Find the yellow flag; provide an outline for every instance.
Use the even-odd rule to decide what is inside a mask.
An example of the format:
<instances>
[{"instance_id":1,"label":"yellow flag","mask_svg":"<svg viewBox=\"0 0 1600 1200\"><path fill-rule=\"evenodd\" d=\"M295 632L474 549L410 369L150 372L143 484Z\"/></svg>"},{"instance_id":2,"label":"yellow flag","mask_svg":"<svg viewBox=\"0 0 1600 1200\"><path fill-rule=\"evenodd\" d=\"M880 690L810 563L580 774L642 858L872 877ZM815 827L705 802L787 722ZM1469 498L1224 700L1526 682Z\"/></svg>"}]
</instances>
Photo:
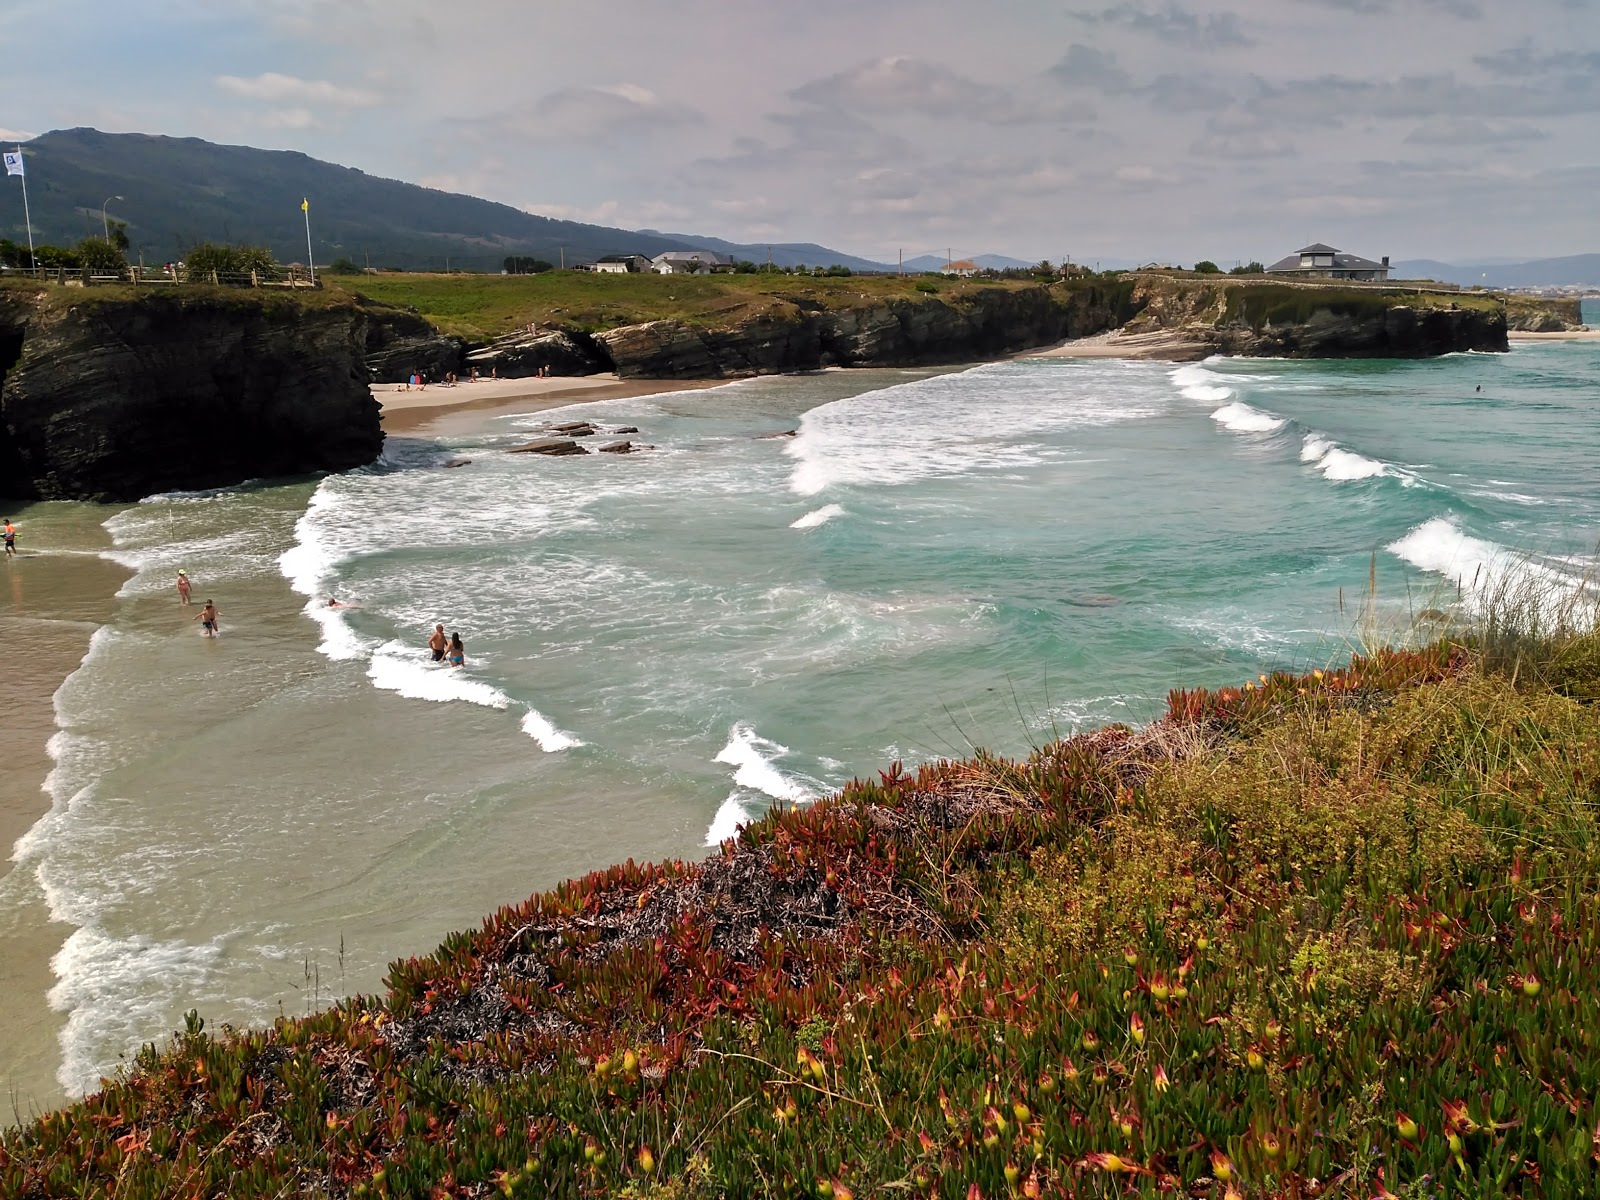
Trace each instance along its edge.
<instances>
[{"instance_id":1,"label":"yellow flag","mask_svg":"<svg viewBox=\"0 0 1600 1200\"><path fill-rule=\"evenodd\" d=\"M309 212L309 203L308 199L303 199L301 208L303 212Z\"/></svg>"}]
</instances>

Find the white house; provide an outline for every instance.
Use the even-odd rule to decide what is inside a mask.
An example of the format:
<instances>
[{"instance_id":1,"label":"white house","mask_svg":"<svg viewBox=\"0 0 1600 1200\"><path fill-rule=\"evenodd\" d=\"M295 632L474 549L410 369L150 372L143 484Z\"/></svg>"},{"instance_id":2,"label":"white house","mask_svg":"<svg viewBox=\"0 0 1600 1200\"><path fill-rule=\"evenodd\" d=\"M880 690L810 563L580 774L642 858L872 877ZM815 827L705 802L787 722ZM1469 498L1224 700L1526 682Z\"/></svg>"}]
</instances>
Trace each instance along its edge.
<instances>
[{"instance_id":1,"label":"white house","mask_svg":"<svg viewBox=\"0 0 1600 1200\"><path fill-rule=\"evenodd\" d=\"M646 273L654 269L652 260L647 256L632 254L619 254L600 257L593 265L593 271L600 273Z\"/></svg>"},{"instance_id":2,"label":"white house","mask_svg":"<svg viewBox=\"0 0 1600 1200\"><path fill-rule=\"evenodd\" d=\"M976 263L970 260L959 260L949 262L942 272L944 275L965 278L971 277L981 269Z\"/></svg>"},{"instance_id":3,"label":"white house","mask_svg":"<svg viewBox=\"0 0 1600 1200\"><path fill-rule=\"evenodd\" d=\"M1306 247L1266 268L1268 274L1295 276L1303 278L1324 278L1366 281L1387 281L1390 270L1389 256L1385 256L1380 263L1351 254L1344 253L1326 244L1317 243Z\"/></svg>"},{"instance_id":4,"label":"white house","mask_svg":"<svg viewBox=\"0 0 1600 1200\"><path fill-rule=\"evenodd\" d=\"M701 250L664 252L652 261L652 270L662 274L686 274L703 275L733 270L734 262L730 257L713 252Z\"/></svg>"}]
</instances>

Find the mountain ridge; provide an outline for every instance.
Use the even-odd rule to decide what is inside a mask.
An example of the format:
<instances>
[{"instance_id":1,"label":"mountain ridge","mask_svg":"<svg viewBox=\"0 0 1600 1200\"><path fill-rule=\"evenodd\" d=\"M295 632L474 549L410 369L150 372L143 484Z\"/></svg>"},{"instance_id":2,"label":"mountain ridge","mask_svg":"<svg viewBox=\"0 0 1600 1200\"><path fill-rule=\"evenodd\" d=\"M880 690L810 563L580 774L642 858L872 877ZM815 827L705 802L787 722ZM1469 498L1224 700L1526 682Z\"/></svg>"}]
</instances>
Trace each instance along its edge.
<instances>
[{"instance_id":1,"label":"mountain ridge","mask_svg":"<svg viewBox=\"0 0 1600 1200\"><path fill-rule=\"evenodd\" d=\"M623 229L541 216L498 202L387 178L290 150L270 150L144 133L110 134L83 127L50 131L24 143L35 241L66 245L101 233L102 204L112 220L126 221L131 255L152 263L181 258L187 247L203 241L266 244L283 262L303 259L307 237L300 202L309 197L313 250L318 264L344 257L363 265L409 269L499 271L506 256L526 256L569 265L611 254L713 249L737 258L766 261L767 245L745 245L715 238ZM842 265L886 271L884 266L807 242L773 246L778 265ZM0 237L26 242L20 197L0 200Z\"/></svg>"}]
</instances>

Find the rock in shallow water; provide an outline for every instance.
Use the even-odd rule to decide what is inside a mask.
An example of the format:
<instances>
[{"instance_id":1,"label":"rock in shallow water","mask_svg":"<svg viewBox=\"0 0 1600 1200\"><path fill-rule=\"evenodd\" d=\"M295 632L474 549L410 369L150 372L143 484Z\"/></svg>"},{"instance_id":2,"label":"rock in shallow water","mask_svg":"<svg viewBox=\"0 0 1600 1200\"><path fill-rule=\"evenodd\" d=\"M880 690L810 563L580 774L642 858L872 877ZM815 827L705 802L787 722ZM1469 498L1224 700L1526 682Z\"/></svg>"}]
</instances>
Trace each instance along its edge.
<instances>
[{"instance_id":1,"label":"rock in shallow water","mask_svg":"<svg viewBox=\"0 0 1600 1200\"><path fill-rule=\"evenodd\" d=\"M551 456L583 455L589 453L584 447L567 438L546 438L533 441L508 451L514 454L537 454Z\"/></svg>"}]
</instances>

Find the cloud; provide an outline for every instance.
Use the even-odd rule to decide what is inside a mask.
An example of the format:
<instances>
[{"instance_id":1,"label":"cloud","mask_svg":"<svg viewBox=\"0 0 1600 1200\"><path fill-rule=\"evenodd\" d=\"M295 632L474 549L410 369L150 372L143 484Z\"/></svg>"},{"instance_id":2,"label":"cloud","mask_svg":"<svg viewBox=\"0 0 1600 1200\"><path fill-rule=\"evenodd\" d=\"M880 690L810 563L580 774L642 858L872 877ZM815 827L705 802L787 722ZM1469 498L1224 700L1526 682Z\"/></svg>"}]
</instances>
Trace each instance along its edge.
<instances>
[{"instance_id":1,"label":"cloud","mask_svg":"<svg viewBox=\"0 0 1600 1200\"><path fill-rule=\"evenodd\" d=\"M1583 74L1600 74L1600 51L1574 51L1538 52L1527 42L1519 46L1476 56L1473 61L1491 73L1501 77L1524 78L1536 78L1546 76L1554 72L1567 72Z\"/></svg>"},{"instance_id":2,"label":"cloud","mask_svg":"<svg viewBox=\"0 0 1600 1200\"><path fill-rule=\"evenodd\" d=\"M806 104L873 114L915 114L937 118L964 118L982 122L1009 123L1027 119L1028 114L1006 90L976 81L940 63L900 55L865 61L836 74L813 81L791 91L790 98Z\"/></svg>"},{"instance_id":3,"label":"cloud","mask_svg":"<svg viewBox=\"0 0 1600 1200\"><path fill-rule=\"evenodd\" d=\"M302 108L292 108L270 112L259 119L262 125L269 128L303 130L317 127L318 123L310 110Z\"/></svg>"},{"instance_id":4,"label":"cloud","mask_svg":"<svg viewBox=\"0 0 1600 1200\"><path fill-rule=\"evenodd\" d=\"M1406 0L1302 0L1306 2L1328 8L1361 14L1387 14L1405 6ZM1460 18L1475 20L1483 17L1483 10L1477 0L1411 0L1411 3L1443 12ZM1583 3L1587 0L1569 0L1569 3Z\"/></svg>"},{"instance_id":5,"label":"cloud","mask_svg":"<svg viewBox=\"0 0 1600 1200\"><path fill-rule=\"evenodd\" d=\"M1201 16L1169 0L1165 7L1147 8L1141 5L1124 2L1095 13L1072 14L1089 23L1117 26L1148 34L1172 44L1205 49L1254 46L1257 41L1245 33L1235 12L1223 12Z\"/></svg>"},{"instance_id":6,"label":"cloud","mask_svg":"<svg viewBox=\"0 0 1600 1200\"><path fill-rule=\"evenodd\" d=\"M8 128L0 127L0 142L20 143L33 140L38 134Z\"/></svg>"},{"instance_id":7,"label":"cloud","mask_svg":"<svg viewBox=\"0 0 1600 1200\"><path fill-rule=\"evenodd\" d=\"M1227 134L1211 134L1196 141L1190 148L1191 152L1203 157L1242 160L1282 158L1294 156L1299 152L1291 141L1265 133L1250 132Z\"/></svg>"},{"instance_id":8,"label":"cloud","mask_svg":"<svg viewBox=\"0 0 1600 1200\"><path fill-rule=\"evenodd\" d=\"M1530 126L1491 122L1469 117L1441 117L1418 126L1405 139L1407 144L1454 146L1482 146L1523 144L1548 138L1548 133Z\"/></svg>"},{"instance_id":9,"label":"cloud","mask_svg":"<svg viewBox=\"0 0 1600 1200\"><path fill-rule=\"evenodd\" d=\"M642 133L701 124L705 119L702 113L683 103L666 101L650 90L628 82L609 86L574 86L547 93L525 114L507 113L498 118L524 135L543 138L581 138Z\"/></svg>"},{"instance_id":10,"label":"cloud","mask_svg":"<svg viewBox=\"0 0 1600 1200\"><path fill-rule=\"evenodd\" d=\"M225 75L216 77L214 83L221 90L244 98L303 107L324 107L345 109L374 107L382 102L378 93L363 89L346 87L322 80L309 80L272 71L252 77Z\"/></svg>"},{"instance_id":11,"label":"cloud","mask_svg":"<svg viewBox=\"0 0 1600 1200\"><path fill-rule=\"evenodd\" d=\"M1274 83L1258 82L1261 103L1280 119L1321 126L1336 125L1355 117L1432 119L1444 114L1490 118L1563 115L1600 110L1600 75L1575 75L1557 78L1544 77L1537 83L1464 83L1451 72L1383 79L1367 79L1333 75Z\"/></svg>"},{"instance_id":12,"label":"cloud","mask_svg":"<svg viewBox=\"0 0 1600 1200\"><path fill-rule=\"evenodd\" d=\"M1112 93L1127 91L1132 87L1131 77L1118 64L1116 54L1079 43L1072 43L1060 61L1048 69L1046 74L1057 82L1067 87L1096 89Z\"/></svg>"}]
</instances>

